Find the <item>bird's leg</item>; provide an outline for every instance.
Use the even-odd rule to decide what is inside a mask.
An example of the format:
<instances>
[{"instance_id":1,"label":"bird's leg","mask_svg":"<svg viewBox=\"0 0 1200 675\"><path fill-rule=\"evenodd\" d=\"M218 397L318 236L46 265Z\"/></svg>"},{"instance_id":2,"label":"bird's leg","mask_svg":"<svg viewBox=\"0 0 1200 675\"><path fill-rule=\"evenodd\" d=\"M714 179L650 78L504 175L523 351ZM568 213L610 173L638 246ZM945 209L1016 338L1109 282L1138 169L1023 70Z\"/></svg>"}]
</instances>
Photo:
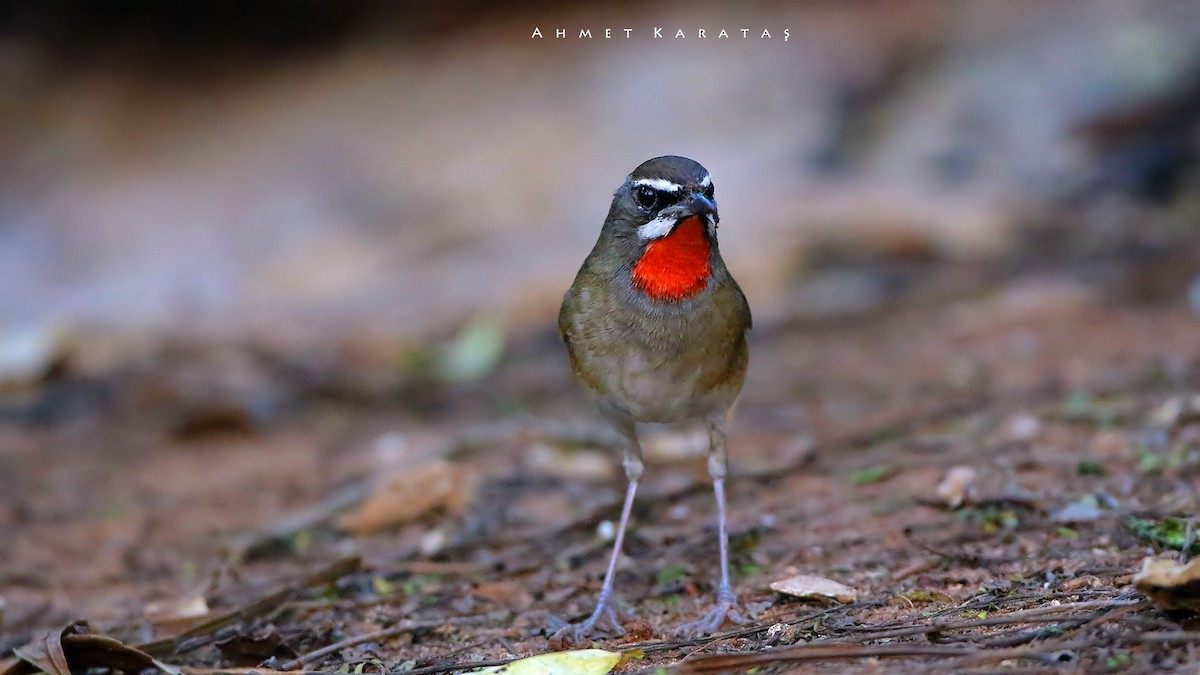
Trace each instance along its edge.
<instances>
[{"instance_id":1,"label":"bird's leg","mask_svg":"<svg viewBox=\"0 0 1200 675\"><path fill-rule=\"evenodd\" d=\"M708 420L710 447L708 467L713 486L717 510L720 565L720 581L717 591L716 606L702 619L682 625L676 630L677 634L687 637L710 634L716 631L727 619L739 624L748 624L748 619L743 616L737 605L737 599L730 582L726 506L724 487L724 481L726 474L726 444L725 421L723 416L714 416Z\"/></svg>"},{"instance_id":2,"label":"bird's leg","mask_svg":"<svg viewBox=\"0 0 1200 675\"><path fill-rule=\"evenodd\" d=\"M569 637L575 642L586 640L596 628L606 633L618 636L624 634L619 618L619 600L614 591L616 570L638 483L643 470L642 454L632 422L620 430L626 439L623 465L628 482L626 493L607 569L598 598L596 608L589 618L579 623L566 626L555 635Z\"/></svg>"}]
</instances>

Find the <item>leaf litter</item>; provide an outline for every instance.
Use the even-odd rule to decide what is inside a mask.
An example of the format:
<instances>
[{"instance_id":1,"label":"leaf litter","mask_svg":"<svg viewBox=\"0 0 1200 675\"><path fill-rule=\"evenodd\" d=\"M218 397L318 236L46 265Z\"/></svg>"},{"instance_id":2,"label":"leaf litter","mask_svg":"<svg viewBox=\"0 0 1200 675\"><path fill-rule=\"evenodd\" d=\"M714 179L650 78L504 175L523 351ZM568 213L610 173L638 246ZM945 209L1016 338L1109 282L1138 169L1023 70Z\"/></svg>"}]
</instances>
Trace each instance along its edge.
<instances>
[{"instance_id":1,"label":"leaf litter","mask_svg":"<svg viewBox=\"0 0 1200 675\"><path fill-rule=\"evenodd\" d=\"M706 612L714 594L715 518L701 435L690 429L658 432L617 572L628 619L624 638L600 639L596 666L620 672L715 672L799 668L817 660L831 672L856 671L867 660L905 672L944 662L965 670L1071 666L1090 671L1194 663L1195 566L1165 556L1195 553L1197 406L1199 336L1191 309L1164 303L1088 302L1069 311L978 312L964 325L958 301L1017 286L1026 299L1039 282L1018 264L938 260L901 275L924 295L900 296L851 321L771 322L755 333L750 380L731 434L730 521L735 590L755 621L699 639L672 640L671 628ZM446 673L558 660L583 668L580 654L553 656L546 632L554 619L586 617L608 561L598 526L619 517L622 485L611 433L576 394L552 333L523 335L482 316L430 357L430 372L369 372L331 356L325 364L267 341L219 347L237 378L199 387L215 358L196 340L146 351L137 362L81 375L66 368L50 387L45 349L22 358L21 395L101 391L68 417L44 423L23 408L0 424L0 532L18 532L0 558L1 675L98 669L192 674L279 671ZM398 427L432 440L416 457L403 447L381 463L378 442ZM777 587L802 569L820 580ZM610 664L611 655L633 650L642 658ZM197 415L229 404L237 416ZM254 433L227 434L242 424Z\"/></svg>"}]
</instances>

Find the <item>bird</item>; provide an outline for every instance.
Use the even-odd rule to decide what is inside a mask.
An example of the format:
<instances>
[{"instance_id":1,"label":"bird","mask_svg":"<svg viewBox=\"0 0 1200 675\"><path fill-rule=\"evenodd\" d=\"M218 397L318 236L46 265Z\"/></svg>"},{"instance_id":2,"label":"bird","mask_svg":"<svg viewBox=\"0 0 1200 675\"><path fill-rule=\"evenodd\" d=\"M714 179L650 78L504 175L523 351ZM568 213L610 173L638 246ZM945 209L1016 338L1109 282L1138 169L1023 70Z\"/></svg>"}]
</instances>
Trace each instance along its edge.
<instances>
[{"instance_id":1,"label":"bird","mask_svg":"<svg viewBox=\"0 0 1200 675\"><path fill-rule=\"evenodd\" d=\"M563 627L556 635L582 642L595 632L622 635L614 577L635 495L644 466L636 425L702 420L708 431L708 467L716 502L720 574L714 609L702 618L676 629L681 637L713 633L727 620L746 623L730 581L725 489L727 466L727 424L743 385L748 362L747 334L753 321L745 295L723 262L717 243L718 208L712 176L704 166L686 157L670 155L649 159L638 166L617 189L597 241L564 296L557 322L574 376L595 399L601 415L620 437L627 487L609 561L594 612L583 621Z\"/></svg>"}]
</instances>

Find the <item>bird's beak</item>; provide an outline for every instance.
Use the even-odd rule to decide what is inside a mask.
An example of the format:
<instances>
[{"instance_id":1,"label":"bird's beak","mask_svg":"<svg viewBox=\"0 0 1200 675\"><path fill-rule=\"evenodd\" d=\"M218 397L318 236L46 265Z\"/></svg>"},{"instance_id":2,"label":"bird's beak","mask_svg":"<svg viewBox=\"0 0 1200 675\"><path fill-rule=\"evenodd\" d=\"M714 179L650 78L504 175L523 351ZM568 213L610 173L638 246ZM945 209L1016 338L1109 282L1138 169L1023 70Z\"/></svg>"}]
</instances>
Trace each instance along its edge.
<instances>
[{"instance_id":1,"label":"bird's beak","mask_svg":"<svg viewBox=\"0 0 1200 675\"><path fill-rule=\"evenodd\" d=\"M698 193L692 193L682 205L681 215L681 219L691 216L711 216L714 223L719 223L719 218L717 205L702 194Z\"/></svg>"}]
</instances>

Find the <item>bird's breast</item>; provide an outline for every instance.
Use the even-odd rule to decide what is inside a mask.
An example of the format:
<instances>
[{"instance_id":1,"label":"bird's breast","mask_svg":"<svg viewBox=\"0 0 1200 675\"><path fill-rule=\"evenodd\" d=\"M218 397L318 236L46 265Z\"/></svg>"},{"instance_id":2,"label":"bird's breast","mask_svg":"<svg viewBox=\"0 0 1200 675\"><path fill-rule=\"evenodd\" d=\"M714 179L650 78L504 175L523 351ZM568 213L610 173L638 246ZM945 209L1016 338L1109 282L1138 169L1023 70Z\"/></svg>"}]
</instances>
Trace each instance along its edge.
<instances>
[{"instance_id":1,"label":"bird's breast","mask_svg":"<svg viewBox=\"0 0 1200 675\"><path fill-rule=\"evenodd\" d=\"M682 221L667 235L648 242L643 253L632 269L632 279L634 286L654 300L672 302L692 297L704 289L711 274L710 245L705 233L705 222L695 215Z\"/></svg>"}]
</instances>

